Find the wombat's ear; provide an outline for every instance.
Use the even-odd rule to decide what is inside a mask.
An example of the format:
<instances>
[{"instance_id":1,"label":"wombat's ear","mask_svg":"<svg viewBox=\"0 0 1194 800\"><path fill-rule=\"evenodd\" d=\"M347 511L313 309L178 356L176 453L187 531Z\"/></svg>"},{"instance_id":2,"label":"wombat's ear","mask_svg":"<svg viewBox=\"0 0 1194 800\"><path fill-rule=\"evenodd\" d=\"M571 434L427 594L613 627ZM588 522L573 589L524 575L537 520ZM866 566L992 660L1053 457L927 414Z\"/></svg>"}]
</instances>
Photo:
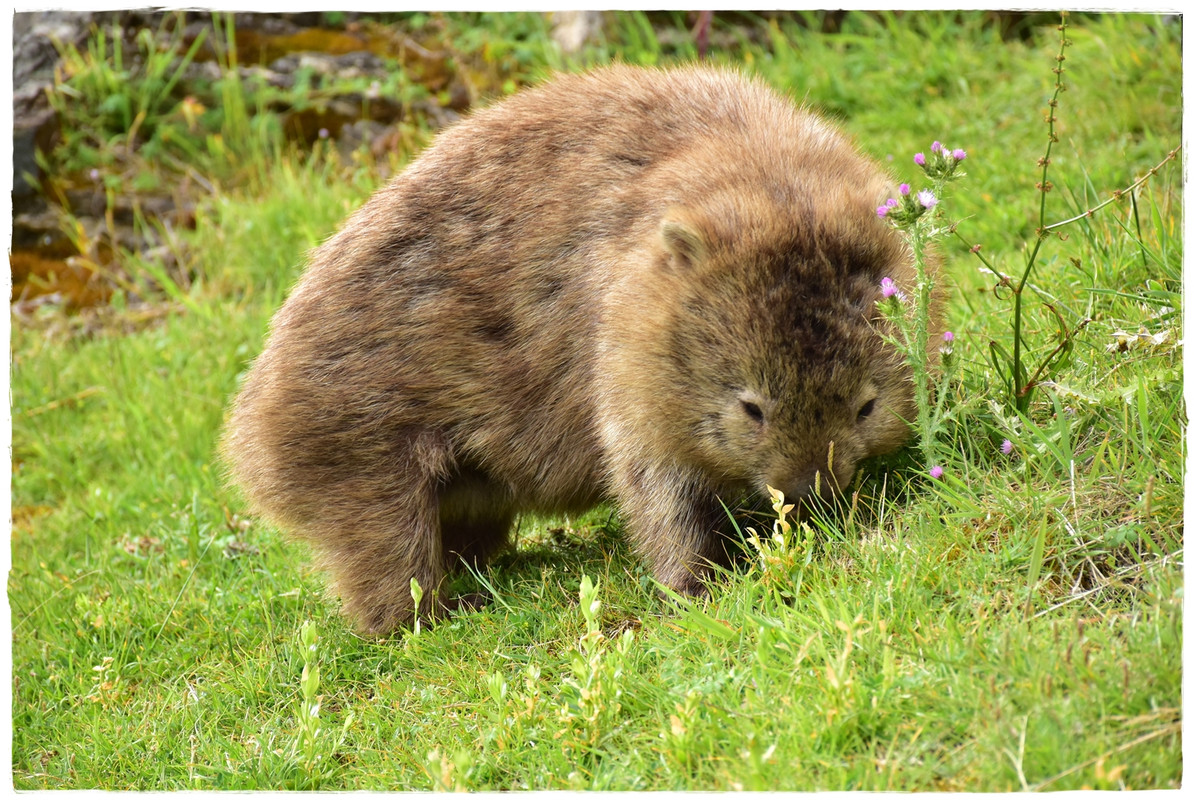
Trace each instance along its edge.
<instances>
[{"instance_id":1,"label":"wombat's ear","mask_svg":"<svg viewBox=\"0 0 1194 800\"><path fill-rule=\"evenodd\" d=\"M691 218L681 212L673 210L665 216L660 229L662 241L671 258L672 264L681 269L690 269L704 260L708 250L706 238Z\"/></svg>"}]
</instances>

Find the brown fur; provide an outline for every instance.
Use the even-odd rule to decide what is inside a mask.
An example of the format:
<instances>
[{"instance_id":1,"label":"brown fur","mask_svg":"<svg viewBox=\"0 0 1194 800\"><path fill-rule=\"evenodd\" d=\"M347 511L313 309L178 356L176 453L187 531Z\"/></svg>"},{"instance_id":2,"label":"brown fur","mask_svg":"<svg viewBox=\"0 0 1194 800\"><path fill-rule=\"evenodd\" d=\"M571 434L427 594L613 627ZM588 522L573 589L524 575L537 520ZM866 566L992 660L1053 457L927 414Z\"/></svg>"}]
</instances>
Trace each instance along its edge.
<instances>
[{"instance_id":1,"label":"brown fur","mask_svg":"<svg viewBox=\"0 0 1194 800\"><path fill-rule=\"evenodd\" d=\"M718 500L773 484L794 499L810 495L819 472L826 487L847 485L860 459L900 447L914 412L907 369L879 336L874 308L882 276L909 290L914 280L908 249L874 210L890 193L890 180L826 123L735 72L696 67L663 71L614 66L584 75L566 75L488 108L444 132L418 160L374 196L320 249L281 311L233 409L224 449L235 476L258 511L312 543L352 618L364 629L381 633L411 619L410 579L415 576L430 597L461 557L479 563L506 544L511 520L520 512L579 512L609 497L619 504L631 542L662 583L686 592L699 592L709 564L722 558L717 532L727 521Z\"/></svg>"}]
</instances>

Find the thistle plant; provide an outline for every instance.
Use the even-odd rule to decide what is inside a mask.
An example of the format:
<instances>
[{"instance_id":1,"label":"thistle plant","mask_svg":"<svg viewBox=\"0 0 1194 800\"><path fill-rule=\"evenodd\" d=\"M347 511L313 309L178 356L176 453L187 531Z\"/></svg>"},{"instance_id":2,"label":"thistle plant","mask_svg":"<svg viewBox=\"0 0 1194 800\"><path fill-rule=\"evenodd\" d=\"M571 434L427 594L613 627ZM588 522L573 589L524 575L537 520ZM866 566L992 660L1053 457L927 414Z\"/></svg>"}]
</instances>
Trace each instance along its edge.
<instances>
[{"instance_id":1,"label":"thistle plant","mask_svg":"<svg viewBox=\"0 0 1194 800\"><path fill-rule=\"evenodd\" d=\"M912 160L920 168L928 185L915 191L909 183L900 184L897 197L890 198L876 209L876 213L888 221L904 235L912 251L916 274L916 285L907 294L888 276L880 281L882 297L878 303L879 311L894 325L895 334L886 338L905 357L912 371L917 415L914 424L924 458L933 466L929 473L935 478L941 477L943 470L939 463L938 434L949 413L945 406L947 389L957 367L953 354L954 334L948 331L942 334L939 353L930 352L930 301L936 287L936 277L927 266L932 242L950 232L953 226L941 221L940 199L944 196L946 184L965 175L959 168L968 155L963 149L951 149L935 140L927 153L916 153ZM939 359L943 368L940 378L934 378L933 366Z\"/></svg>"},{"instance_id":2,"label":"thistle plant","mask_svg":"<svg viewBox=\"0 0 1194 800\"><path fill-rule=\"evenodd\" d=\"M1044 118L1047 128L1047 139L1043 156L1037 162L1041 176L1035 187L1039 194L1035 240L1029 243L1023 268L1017 277L1002 271L981 252L981 245L971 243L954 228L949 229L983 264L997 278L996 295L1010 292L1012 299L1012 352L992 339L989 344L990 361L997 374L1001 376L1006 391L1018 412L1023 413L1029 409L1035 389L1052 373L1064 367L1072 351L1075 337L1090 320L1081 320L1071 327L1052 304L1041 299L1041 305L1052 313L1058 327L1055 345L1041 356L1034 366L1029 363L1029 346L1024 333L1024 298L1044 243L1058 229L1093 215L1096 211L1126 195L1130 196L1165 164L1177 156L1180 147L1170 151L1164 159L1126 189L1112 192L1111 197L1080 214L1054 223L1047 223L1046 207L1053 185L1049 179L1053 147L1059 140L1056 126L1060 95L1067 89L1063 79L1066 48L1071 44L1066 38L1067 12L1062 11L1059 27L1059 48L1055 58L1053 91Z\"/></svg>"}]
</instances>

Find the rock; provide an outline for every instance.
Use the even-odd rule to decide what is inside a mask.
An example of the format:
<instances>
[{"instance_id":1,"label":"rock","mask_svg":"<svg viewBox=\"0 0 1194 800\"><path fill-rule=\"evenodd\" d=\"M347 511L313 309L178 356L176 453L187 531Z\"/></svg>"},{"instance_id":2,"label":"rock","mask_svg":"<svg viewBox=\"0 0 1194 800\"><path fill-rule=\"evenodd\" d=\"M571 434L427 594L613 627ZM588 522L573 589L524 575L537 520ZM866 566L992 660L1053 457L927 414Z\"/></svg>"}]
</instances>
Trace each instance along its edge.
<instances>
[{"instance_id":1,"label":"rock","mask_svg":"<svg viewBox=\"0 0 1194 800\"><path fill-rule=\"evenodd\" d=\"M58 116L48 105L44 92L40 92L33 98L24 98L14 95L13 124L13 180L12 199L14 211L30 211L39 206L38 184L44 176L36 158L38 152L46 153L52 149L59 135Z\"/></svg>"},{"instance_id":2,"label":"rock","mask_svg":"<svg viewBox=\"0 0 1194 800\"><path fill-rule=\"evenodd\" d=\"M564 55L573 55L579 52L586 43L593 41L601 35L603 24L601 11L589 11L570 10L550 12L553 27L551 36Z\"/></svg>"},{"instance_id":3,"label":"rock","mask_svg":"<svg viewBox=\"0 0 1194 800\"><path fill-rule=\"evenodd\" d=\"M94 16L87 12L58 11L54 12L26 12L13 14L13 79L14 91L32 83L47 85L52 83L53 69L58 59L58 53L52 42L56 39L64 44L79 45L87 35Z\"/></svg>"},{"instance_id":4,"label":"rock","mask_svg":"<svg viewBox=\"0 0 1194 800\"><path fill-rule=\"evenodd\" d=\"M340 77L353 78L357 77L384 74L386 70L385 62L379 57L369 51L359 51L344 54L334 59L336 70Z\"/></svg>"},{"instance_id":5,"label":"rock","mask_svg":"<svg viewBox=\"0 0 1194 800\"><path fill-rule=\"evenodd\" d=\"M184 69L179 83L184 86L200 83L214 83L223 75L219 66L215 61L193 61Z\"/></svg>"},{"instance_id":6,"label":"rock","mask_svg":"<svg viewBox=\"0 0 1194 800\"><path fill-rule=\"evenodd\" d=\"M43 204L39 202L37 183L44 177L36 161L36 151L48 152L53 146L59 133L57 116L49 104L46 90L53 85L53 72L58 59L58 52L53 43L55 39L65 44L78 44L85 38L92 15L87 12L21 12L13 16L13 213L33 211Z\"/></svg>"},{"instance_id":7,"label":"rock","mask_svg":"<svg viewBox=\"0 0 1194 800\"><path fill-rule=\"evenodd\" d=\"M14 201L14 214L11 246L13 250L33 250L57 252L64 254L74 252L73 245L63 233L60 222L61 216L59 211L42 202L39 207L18 212Z\"/></svg>"},{"instance_id":8,"label":"rock","mask_svg":"<svg viewBox=\"0 0 1194 800\"><path fill-rule=\"evenodd\" d=\"M342 159L347 162L355 151L364 146L372 151L375 143L387 134L389 130L387 126L377 121L366 119L361 119L346 125L342 127L336 140L336 147Z\"/></svg>"}]
</instances>

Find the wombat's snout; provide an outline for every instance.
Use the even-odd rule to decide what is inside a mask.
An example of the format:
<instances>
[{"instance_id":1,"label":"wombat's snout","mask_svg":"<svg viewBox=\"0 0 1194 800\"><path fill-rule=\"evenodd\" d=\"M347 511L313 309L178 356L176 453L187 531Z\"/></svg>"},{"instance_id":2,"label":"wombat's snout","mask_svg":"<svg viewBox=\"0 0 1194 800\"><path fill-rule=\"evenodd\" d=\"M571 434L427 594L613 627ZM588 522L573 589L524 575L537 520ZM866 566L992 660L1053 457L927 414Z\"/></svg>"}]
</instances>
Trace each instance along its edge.
<instances>
[{"instance_id":1,"label":"wombat's snout","mask_svg":"<svg viewBox=\"0 0 1194 800\"><path fill-rule=\"evenodd\" d=\"M760 491L766 496L766 485L770 486L783 492L787 502L810 500L814 498L827 499L842 493L852 480L855 472L856 465L852 463L830 463L828 459L822 458L793 468L779 471L768 477Z\"/></svg>"},{"instance_id":2,"label":"wombat's snout","mask_svg":"<svg viewBox=\"0 0 1194 800\"><path fill-rule=\"evenodd\" d=\"M818 471L814 471L806 477L794 480L768 479L764 486L760 488L760 495L766 498L768 486L783 492L786 502L797 502L809 500L815 498L826 499L840 493L839 485L835 479Z\"/></svg>"}]
</instances>

